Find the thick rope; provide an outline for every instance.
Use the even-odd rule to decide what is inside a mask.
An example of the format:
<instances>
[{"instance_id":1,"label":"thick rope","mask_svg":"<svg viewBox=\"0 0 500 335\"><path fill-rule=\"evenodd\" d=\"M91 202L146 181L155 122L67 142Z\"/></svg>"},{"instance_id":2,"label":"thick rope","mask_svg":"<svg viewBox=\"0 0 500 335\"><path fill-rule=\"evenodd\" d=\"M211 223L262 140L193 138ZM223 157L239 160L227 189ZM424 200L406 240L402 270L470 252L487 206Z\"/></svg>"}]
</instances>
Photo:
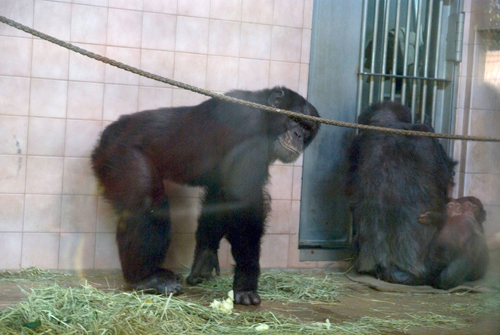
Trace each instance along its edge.
<instances>
[{"instance_id":1,"label":"thick rope","mask_svg":"<svg viewBox=\"0 0 500 335\"><path fill-rule=\"evenodd\" d=\"M500 138L490 137L483 137L463 135L458 135L434 133L379 127L325 119L318 117L306 115L272 107L234 98L163 77L147 72L91 52L28 27L0 15L0 21L15 28L73 51L102 62L136 74L147 78L168 84L207 96L233 103L266 111L283 114L294 118L307 120L335 126L365 130L370 130L409 136L419 136L459 140L490 142L500 142Z\"/></svg>"}]
</instances>

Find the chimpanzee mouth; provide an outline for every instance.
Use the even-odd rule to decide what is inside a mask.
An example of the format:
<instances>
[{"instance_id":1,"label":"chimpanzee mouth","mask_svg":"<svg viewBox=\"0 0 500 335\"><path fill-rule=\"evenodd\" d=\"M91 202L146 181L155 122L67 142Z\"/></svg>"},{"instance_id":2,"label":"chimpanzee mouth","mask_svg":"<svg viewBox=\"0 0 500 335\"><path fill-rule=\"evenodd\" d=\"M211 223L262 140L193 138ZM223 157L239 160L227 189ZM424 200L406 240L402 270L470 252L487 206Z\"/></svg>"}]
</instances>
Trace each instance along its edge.
<instances>
[{"instance_id":1,"label":"chimpanzee mouth","mask_svg":"<svg viewBox=\"0 0 500 335\"><path fill-rule=\"evenodd\" d=\"M285 163L289 163L293 162L299 157L301 153L297 148L293 147L289 144L284 141L277 141L275 147L275 153L277 154L277 158L282 162Z\"/></svg>"},{"instance_id":2,"label":"chimpanzee mouth","mask_svg":"<svg viewBox=\"0 0 500 335\"><path fill-rule=\"evenodd\" d=\"M296 156L300 155L301 151L296 148L292 146L286 141L281 139L280 142L281 145L286 149L294 154L298 155Z\"/></svg>"},{"instance_id":3,"label":"chimpanzee mouth","mask_svg":"<svg viewBox=\"0 0 500 335\"><path fill-rule=\"evenodd\" d=\"M300 151L299 151L296 149L289 146L284 146L285 148L286 149L295 155L299 156L300 155Z\"/></svg>"}]
</instances>

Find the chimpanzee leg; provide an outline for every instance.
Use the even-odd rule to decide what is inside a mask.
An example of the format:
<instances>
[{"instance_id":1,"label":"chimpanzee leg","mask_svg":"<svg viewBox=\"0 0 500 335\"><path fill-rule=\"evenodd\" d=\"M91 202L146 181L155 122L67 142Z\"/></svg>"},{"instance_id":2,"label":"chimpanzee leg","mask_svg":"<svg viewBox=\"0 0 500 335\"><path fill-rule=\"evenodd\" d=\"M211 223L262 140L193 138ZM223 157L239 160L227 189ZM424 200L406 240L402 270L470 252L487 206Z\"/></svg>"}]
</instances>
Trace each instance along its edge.
<instances>
[{"instance_id":1,"label":"chimpanzee leg","mask_svg":"<svg viewBox=\"0 0 500 335\"><path fill-rule=\"evenodd\" d=\"M168 204L162 181L157 172L150 168L149 162L141 153L131 151L123 154L124 159L122 165L114 170L121 178L110 187L105 188L105 192L112 201L113 206L121 213L116 234L123 275L132 288L166 294L182 292L182 277L170 271L159 267L165 258L170 241L170 233L171 227Z\"/></svg>"},{"instance_id":2,"label":"chimpanzee leg","mask_svg":"<svg viewBox=\"0 0 500 335\"><path fill-rule=\"evenodd\" d=\"M450 241L443 247L447 249L445 252L430 254L434 257L429 260L437 264L444 264L441 268L431 263L435 267L431 267L431 271L432 285L441 289L449 289L460 285L466 281L474 281L482 278L486 273L489 260L488 250L485 242L482 236L477 235L470 238L463 245L453 245L454 241ZM442 241L445 241L442 235Z\"/></svg>"},{"instance_id":3,"label":"chimpanzee leg","mask_svg":"<svg viewBox=\"0 0 500 335\"><path fill-rule=\"evenodd\" d=\"M216 275L220 275L220 270L217 253L220 241L226 233L227 225L227 220L226 215L231 211L229 207L231 205L225 203L224 196L220 190L216 188L209 188L205 197L196 234L196 248L191 273L187 278L186 282L191 285L198 284L206 280L213 280L212 272L215 268Z\"/></svg>"},{"instance_id":4,"label":"chimpanzee leg","mask_svg":"<svg viewBox=\"0 0 500 335\"><path fill-rule=\"evenodd\" d=\"M447 290L462 284L465 280L470 269L475 264L470 264L466 257L457 257L450 262L437 276L432 278L432 286L441 289Z\"/></svg>"},{"instance_id":5,"label":"chimpanzee leg","mask_svg":"<svg viewBox=\"0 0 500 335\"><path fill-rule=\"evenodd\" d=\"M167 294L171 293L176 294L182 292L182 277L167 269L159 268L164 259L170 242L170 223L168 215L168 202L153 207L149 212L133 214L123 214L120 219L117 234L117 239L124 278L130 285L134 289L149 291L156 293Z\"/></svg>"},{"instance_id":6,"label":"chimpanzee leg","mask_svg":"<svg viewBox=\"0 0 500 335\"><path fill-rule=\"evenodd\" d=\"M231 245L233 257L236 263L233 286L234 294L234 301L236 304L251 305L256 305L260 303L261 299L257 292L258 286L258 278L260 274L259 258L260 254L260 246L261 238L264 232L264 225L267 212L265 203L262 198L260 201L248 206L242 210L233 212L231 220L231 225L226 236Z\"/></svg>"},{"instance_id":7,"label":"chimpanzee leg","mask_svg":"<svg viewBox=\"0 0 500 335\"><path fill-rule=\"evenodd\" d=\"M425 279L416 276L406 271L402 270L395 266L390 266L386 268L377 269L376 274L377 278L387 282L400 284L411 285L421 285L426 283Z\"/></svg>"},{"instance_id":8,"label":"chimpanzee leg","mask_svg":"<svg viewBox=\"0 0 500 335\"><path fill-rule=\"evenodd\" d=\"M171 233L170 234L169 207L166 201L164 203L153 206L149 212L133 214L124 214L120 219L117 234L117 239L124 278L130 285L134 289L149 291L156 293L167 294L171 293L176 294L182 292L182 277L169 270L160 267L165 257L167 249L170 243Z\"/></svg>"},{"instance_id":9,"label":"chimpanzee leg","mask_svg":"<svg viewBox=\"0 0 500 335\"><path fill-rule=\"evenodd\" d=\"M260 242L264 229L264 224L268 209L268 197L263 190L268 174L268 157L261 152L267 152L269 144L267 139L258 139L246 141L230 152L224 159L219 168L220 180L209 187L197 233L197 247L192 272L188 279L188 283L196 283L205 278L210 278L213 269L218 270L217 250L221 239L225 235L231 245L233 257L236 262L235 273L233 285L235 303L244 305L259 304L261 300L257 292L258 279L260 271L259 264Z\"/></svg>"}]
</instances>

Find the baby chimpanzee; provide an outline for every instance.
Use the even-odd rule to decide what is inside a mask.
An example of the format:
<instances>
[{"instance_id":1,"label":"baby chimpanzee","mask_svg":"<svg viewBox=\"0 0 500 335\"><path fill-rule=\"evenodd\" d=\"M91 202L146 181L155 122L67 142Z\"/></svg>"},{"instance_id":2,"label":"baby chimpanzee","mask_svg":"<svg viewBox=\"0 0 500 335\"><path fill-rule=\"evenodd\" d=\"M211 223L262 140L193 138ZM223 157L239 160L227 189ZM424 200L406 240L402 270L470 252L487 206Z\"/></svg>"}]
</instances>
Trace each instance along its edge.
<instances>
[{"instance_id":1,"label":"baby chimpanzee","mask_svg":"<svg viewBox=\"0 0 500 335\"><path fill-rule=\"evenodd\" d=\"M486 213L480 200L474 197L470 196L448 201L446 213L429 211L420 216L419 222L436 226L439 229L430 244L426 262L429 272L430 285L443 289L449 289L459 285L466 281L473 281L482 278L486 272L489 259L488 251L482 225L486 217Z\"/></svg>"}]
</instances>

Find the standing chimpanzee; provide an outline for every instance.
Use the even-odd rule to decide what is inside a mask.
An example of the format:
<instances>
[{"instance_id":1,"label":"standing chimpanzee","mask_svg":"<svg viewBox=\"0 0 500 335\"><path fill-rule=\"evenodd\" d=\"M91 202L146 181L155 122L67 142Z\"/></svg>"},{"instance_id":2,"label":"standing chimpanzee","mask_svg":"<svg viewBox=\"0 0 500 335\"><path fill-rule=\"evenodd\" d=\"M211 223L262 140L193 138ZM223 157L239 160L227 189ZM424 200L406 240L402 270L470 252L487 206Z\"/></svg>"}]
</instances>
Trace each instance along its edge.
<instances>
[{"instance_id":1,"label":"standing chimpanzee","mask_svg":"<svg viewBox=\"0 0 500 335\"><path fill-rule=\"evenodd\" d=\"M426 253L430 242L438 228L423 225L418 222L420 214L430 209L443 212L447 201L448 188L453 184L454 162L448 158L438 141L427 137L407 136L365 130L361 130L354 139L348 151L349 169L346 192L350 198L353 214L354 250L356 260L355 267L358 272L370 274L389 282L414 285L425 283L427 270L424 262ZM358 123L362 124L400 129L415 130L433 132L432 128L422 124L411 124L411 111L402 105L391 102L381 102L371 106L359 116Z\"/></svg>"},{"instance_id":2,"label":"standing chimpanzee","mask_svg":"<svg viewBox=\"0 0 500 335\"><path fill-rule=\"evenodd\" d=\"M449 289L459 285L466 281L472 281L480 279L485 275L489 260L489 255L482 225L486 218L486 213L480 199L470 196L450 201L446 207L446 213L429 211L420 216L419 222L435 226L439 229L430 244L426 261L426 265L429 270L430 284L440 289Z\"/></svg>"},{"instance_id":3,"label":"standing chimpanzee","mask_svg":"<svg viewBox=\"0 0 500 335\"><path fill-rule=\"evenodd\" d=\"M182 292L182 277L169 270L160 268L170 242L170 227L169 206L163 183L163 179L194 186L205 186L206 193L196 235L197 244L191 273L187 279L188 284L195 284L212 277L213 270L219 273L217 253L220 240L225 236L230 243L236 264L233 287L235 303L247 305L261 303L257 288L260 269L259 264L260 242L269 208L269 196L265 190L270 164L277 160L287 163L295 161L319 131L319 124L234 104L217 99L210 99L196 106L150 110L122 116L106 128L92 155L93 170L103 187L105 196L119 215L117 238L122 269L125 279L133 288L168 294ZM228 96L318 117L318 111L300 95L284 87L256 91L231 91Z\"/></svg>"}]
</instances>

